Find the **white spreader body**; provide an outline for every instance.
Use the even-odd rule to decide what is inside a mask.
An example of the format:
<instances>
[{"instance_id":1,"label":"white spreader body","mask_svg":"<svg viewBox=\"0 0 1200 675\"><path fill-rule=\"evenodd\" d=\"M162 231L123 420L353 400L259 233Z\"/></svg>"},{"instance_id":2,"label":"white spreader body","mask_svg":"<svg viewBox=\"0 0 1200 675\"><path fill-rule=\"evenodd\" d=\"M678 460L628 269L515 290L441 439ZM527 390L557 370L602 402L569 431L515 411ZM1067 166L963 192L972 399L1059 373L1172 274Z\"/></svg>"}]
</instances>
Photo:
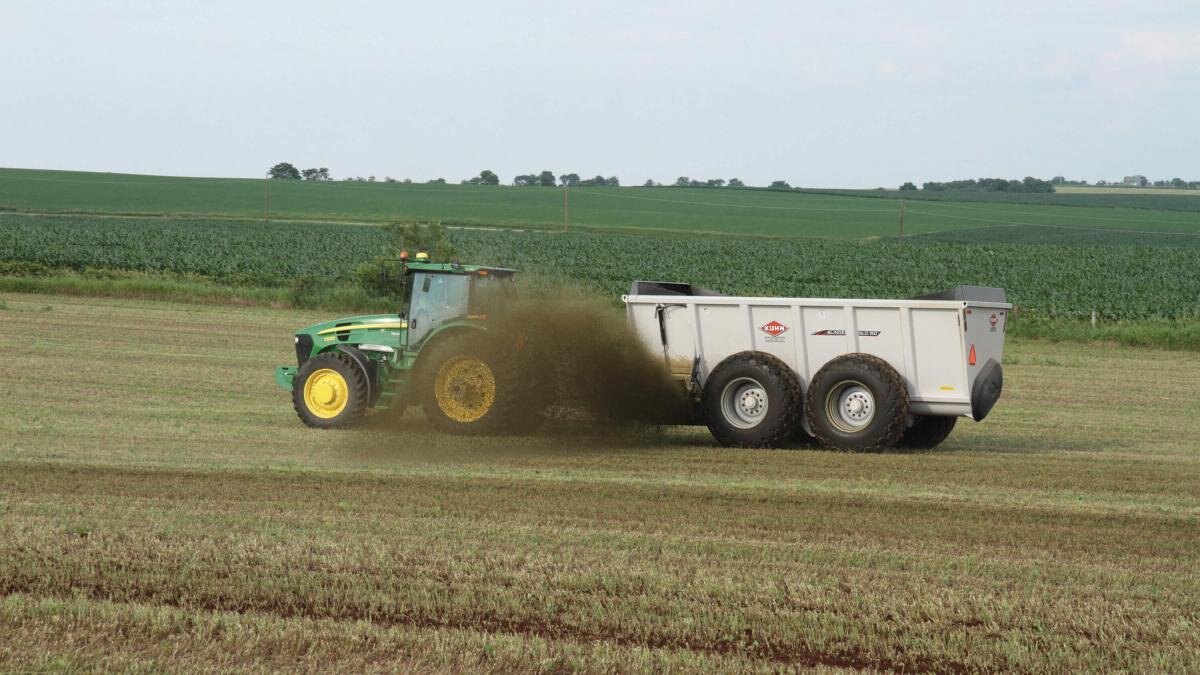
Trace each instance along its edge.
<instances>
[{"instance_id":1,"label":"white spreader body","mask_svg":"<svg viewBox=\"0 0 1200 675\"><path fill-rule=\"evenodd\" d=\"M914 416L950 416L983 419L999 396L1000 372L1007 321L1012 307L999 289L964 286L916 299L899 300L743 297L723 296L684 283L634 282L631 294L623 296L629 320L644 345L655 353L661 353L673 376L690 379L692 386L702 391L710 374L727 358L743 352L761 352L775 357L793 371L805 392L816 373L832 360L848 354L868 354L883 360L902 378L908 397L908 411ZM986 391L990 385L996 389L993 397Z\"/></svg>"}]
</instances>

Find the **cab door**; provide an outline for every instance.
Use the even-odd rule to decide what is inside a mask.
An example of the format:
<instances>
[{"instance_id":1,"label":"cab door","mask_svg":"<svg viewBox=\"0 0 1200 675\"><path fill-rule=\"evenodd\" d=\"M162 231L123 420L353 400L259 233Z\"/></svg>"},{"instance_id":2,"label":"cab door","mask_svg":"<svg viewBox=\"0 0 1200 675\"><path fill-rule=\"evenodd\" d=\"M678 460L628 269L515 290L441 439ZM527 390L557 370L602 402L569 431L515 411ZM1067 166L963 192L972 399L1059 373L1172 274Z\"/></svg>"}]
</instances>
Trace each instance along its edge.
<instances>
[{"instance_id":1,"label":"cab door","mask_svg":"<svg viewBox=\"0 0 1200 675\"><path fill-rule=\"evenodd\" d=\"M418 272L413 275L413 292L409 309L408 330L408 349L416 349L429 334L444 322L466 316L468 312L469 290L469 278L465 275L438 273Z\"/></svg>"}]
</instances>

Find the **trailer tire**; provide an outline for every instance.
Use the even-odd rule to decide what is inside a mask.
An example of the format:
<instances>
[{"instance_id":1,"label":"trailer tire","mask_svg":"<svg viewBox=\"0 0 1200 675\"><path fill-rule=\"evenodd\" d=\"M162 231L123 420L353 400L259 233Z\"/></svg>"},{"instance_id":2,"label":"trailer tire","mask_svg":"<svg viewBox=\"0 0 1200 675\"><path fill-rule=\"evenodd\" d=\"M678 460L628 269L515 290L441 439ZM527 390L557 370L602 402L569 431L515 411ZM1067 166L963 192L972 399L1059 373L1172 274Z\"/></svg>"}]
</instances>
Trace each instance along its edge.
<instances>
[{"instance_id":1,"label":"trailer tire","mask_svg":"<svg viewBox=\"0 0 1200 675\"><path fill-rule=\"evenodd\" d=\"M927 450L935 448L947 438L955 427L957 418L952 416L916 416L914 424L906 429L898 447L917 450Z\"/></svg>"},{"instance_id":2,"label":"trailer tire","mask_svg":"<svg viewBox=\"0 0 1200 675\"><path fill-rule=\"evenodd\" d=\"M909 403L907 389L901 376L885 361L869 354L853 353L835 358L819 370L810 383L805 403L807 419L815 437L827 448L859 452L881 452L893 447L900 441L907 426Z\"/></svg>"},{"instance_id":3,"label":"trailer tire","mask_svg":"<svg viewBox=\"0 0 1200 675\"><path fill-rule=\"evenodd\" d=\"M417 397L430 423L441 432L471 435L530 432L541 424L541 411L533 408L538 397L530 388L535 384L528 378L523 377L516 355L510 354L486 334L469 332L447 336L423 348L414 375Z\"/></svg>"},{"instance_id":4,"label":"trailer tire","mask_svg":"<svg viewBox=\"0 0 1200 675\"><path fill-rule=\"evenodd\" d=\"M702 404L706 424L713 435L722 445L740 447L782 447L792 439L800 426L804 405L802 389L795 373L776 357L760 352L747 351L735 354L722 361L709 376L705 385Z\"/></svg>"},{"instance_id":5,"label":"trailer tire","mask_svg":"<svg viewBox=\"0 0 1200 675\"><path fill-rule=\"evenodd\" d=\"M292 398L295 411L305 425L315 428L335 428L348 426L358 421L366 410L370 393L366 373L350 356L338 351L322 353L305 361L294 378Z\"/></svg>"}]
</instances>

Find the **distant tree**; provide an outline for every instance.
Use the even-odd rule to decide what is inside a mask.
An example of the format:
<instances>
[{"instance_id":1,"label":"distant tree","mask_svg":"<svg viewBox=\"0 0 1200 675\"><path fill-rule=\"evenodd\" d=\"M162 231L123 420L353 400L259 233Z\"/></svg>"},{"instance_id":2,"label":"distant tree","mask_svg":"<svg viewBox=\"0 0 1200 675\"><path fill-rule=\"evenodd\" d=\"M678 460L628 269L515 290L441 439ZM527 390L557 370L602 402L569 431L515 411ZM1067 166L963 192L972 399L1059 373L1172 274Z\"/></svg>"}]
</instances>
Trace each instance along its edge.
<instances>
[{"instance_id":1,"label":"distant tree","mask_svg":"<svg viewBox=\"0 0 1200 675\"><path fill-rule=\"evenodd\" d=\"M499 185L499 177L493 171L484 169L479 176L479 183L485 185Z\"/></svg>"},{"instance_id":2,"label":"distant tree","mask_svg":"<svg viewBox=\"0 0 1200 675\"><path fill-rule=\"evenodd\" d=\"M1021 182L1023 191L1031 193L1051 193L1055 192L1054 186L1050 182L1030 176L1026 176Z\"/></svg>"},{"instance_id":3,"label":"distant tree","mask_svg":"<svg viewBox=\"0 0 1200 675\"><path fill-rule=\"evenodd\" d=\"M559 175L560 184L565 187L577 186L580 182L580 176L576 173L571 173L567 174Z\"/></svg>"},{"instance_id":4,"label":"distant tree","mask_svg":"<svg viewBox=\"0 0 1200 675\"><path fill-rule=\"evenodd\" d=\"M692 183L691 178L684 176L679 176L673 186L680 187L690 187Z\"/></svg>"},{"instance_id":5,"label":"distant tree","mask_svg":"<svg viewBox=\"0 0 1200 675\"><path fill-rule=\"evenodd\" d=\"M325 181L331 180L329 169L324 167L318 168L318 180Z\"/></svg>"},{"instance_id":6,"label":"distant tree","mask_svg":"<svg viewBox=\"0 0 1200 675\"><path fill-rule=\"evenodd\" d=\"M724 187L725 183L725 179L708 179L705 184L706 187L715 188L720 188Z\"/></svg>"},{"instance_id":7,"label":"distant tree","mask_svg":"<svg viewBox=\"0 0 1200 675\"><path fill-rule=\"evenodd\" d=\"M654 180L652 179L648 179L643 183L642 187L653 187L656 185Z\"/></svg>"},{"instance_id":8,"label":"distant tree","mask_svg":"<svg viewBox=\"0 0 1200 675\"><path fill-rule=\"evenodd\" d=\"M390 176L386 176L384 180L384 182L389 183L395 183L399 182L398 180Z\"/></svg>"},{"instance_id":9,"label":"distant tree","mask_svg":"<svg viewBox=\"0 0 1200 675\"><path fill-rule=\"evenodd\" d=\"M301 174L304 180L319 180L319 170L315 168L309 168L302 171Z\"/></svg>"},{"instance_id":10,"label":"distant tree","mask_svg":"<svg viewBox=\"0 0 1200 675\"><path fill-rule=\"evenodd\" d=\"M785 181L781 180L775 180L770 184L768 189L777 190L790 190L791 186Z\"/></svg>"},{"instance_id":11,"label":"distant tree","mask_svg":"<svg viewBox=\"0 0 1200 675\"><path fill-rule=\"evenodd\" d=\"M299 170L292 164L285 162L281 162L272 167L269 172L270 179L278 180L300 180L302 176Z\"/></svg>"},{"instance_id":12,"label":"distant tree","mask_svg":"<svg viewBox=\"0 0 1200 675\"><path fill-rule=\"evenodd\" d=\"M1182 188L1186 187L1186 182L1182 179L1177 177L1171 179L1170 183L1171 187L1178 188Z\"/></svg>"},{"instance_id":13,"label":"distant tree","mask_svg":"<svg viewBox=\"0 0 1200 675\"><path fill-rule=\"evenodd\" d=\"M727 186L731 188L744 188L745 186L741 180L737 178L732 178L728 180Z\"/></svg>"},{"instance_id":14,"label":"distant tree","mask_svg":"<svg viewBox=\"0 0 1200 675\"><path fill-rule=\"evenodd\" d=\"M427 185L428 184L446 185L446 179L438 177L440 178L430 179L432 180L427 181Z\"/></svg>"},{"instance_id":15,"label":"distant tree","mask_svg":"<svg viewBox=\"0 0 1200 675\"><path fill-rule=\"evenodd\" d=\"M513 186L525 186L536 185L538 178L531 174L523 174L514 177L513 182Z\"/></svg>"},{"instance_id":16,"label":"distant tree","mask_svg":"<svg viewBox=\"0 0 1200 675\"><path fill-rule=\"evenodd\" d=\"M367 182L372 182L372 183L376 181L376 179L374 175L372 175L367 178Z\"/></svg>"},{"instance_id":17,"label":"distant tree","mask_svg":"<svg viewBox=\"0 0 1200 675\"><path fill-rule=\"evenodd\" d=\"M617 176L610 176L607 180L607 185L610 187L620 187L620 182Z\"/></svg>"},{"instance_id":18,"label":"distant tree","mask_svg":"<svg viewBox=\"0 0 1200 675\"><path fill-rule=\"evenodd\" d=\"M540 185L546 187L554 187L556 183L554 174L551 171L545 170L539 174L538 179Z\"/></svg>"},{"instance_id":19,"label":"distant tree","mask_svg":"<svg viewBox=\"0 0 1200 675\"><path fill-rule=\"evenodd\" d=\"M1064 176L1055 176L1050 181L1051 185L1057 186L1061 186L1066 184L1066 180Z\"/></svg>"},{"instance_id":20,"label":"distant tree","mask_svg":"<svg viewBox=\"0 0 1200 675\"><path fill-rule=\"evenodd\" d=\"M909 181L902 184L899 189L901 191L917 191L917 186L910 181Z\"/></svg>"}]
</instances>

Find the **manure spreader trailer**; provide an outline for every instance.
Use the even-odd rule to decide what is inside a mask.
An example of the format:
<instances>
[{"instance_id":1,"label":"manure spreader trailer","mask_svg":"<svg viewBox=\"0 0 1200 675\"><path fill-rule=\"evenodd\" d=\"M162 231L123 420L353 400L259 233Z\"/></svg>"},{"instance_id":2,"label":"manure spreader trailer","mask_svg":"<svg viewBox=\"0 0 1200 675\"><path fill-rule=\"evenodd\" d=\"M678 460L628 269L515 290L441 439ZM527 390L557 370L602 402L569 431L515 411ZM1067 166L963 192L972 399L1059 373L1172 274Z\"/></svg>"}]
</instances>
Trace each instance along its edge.
<instances>
[{"instance_id":1,"label":"manure spreader trailer","mask_svg":"<svg viewBox=\"0 0 1200 675\"><path fill-rule=\"evenodd\" d=\"M724 296L687 283L636 282L624 300L631 324L647 348L659 351L673 376L686 379L697 400L697 414L723 445L778 446L798 436L811 436L827 447L859 451L877 451L896 446L931 449L947 437L960 416L982 421L999 398L1003 384L1001 364L1008 313L1011 309L1001 289L965 286L909 300L822 299Z\"/></svg>"}]
</instances>

